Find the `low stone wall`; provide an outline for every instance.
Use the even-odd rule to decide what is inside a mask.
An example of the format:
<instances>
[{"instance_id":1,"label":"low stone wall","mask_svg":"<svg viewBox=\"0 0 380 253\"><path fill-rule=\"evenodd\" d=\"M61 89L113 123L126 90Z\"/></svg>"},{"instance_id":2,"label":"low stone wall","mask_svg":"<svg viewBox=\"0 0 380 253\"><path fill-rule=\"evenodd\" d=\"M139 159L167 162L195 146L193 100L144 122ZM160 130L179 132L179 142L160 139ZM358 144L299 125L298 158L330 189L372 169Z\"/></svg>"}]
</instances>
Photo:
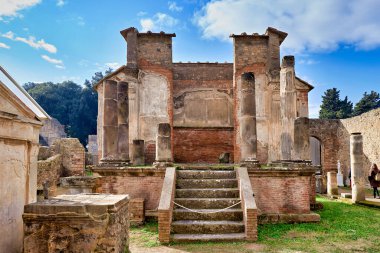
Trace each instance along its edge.
<instances>
[{"instance_id":1,"label":"low stone wall","mask_svg":"<svg viewBox=\"0 0 380 253\"><path fill-rule=\"evenodd\" d=\"M99 166L93 169L95 175L101 176L96 187L96 193L123 194L128 194L131 199L140 198L144 199L146 210L157 210L161 193L161 191L165 174L165 169L159 169L151 167L138 168L124 167L118 168Z\"/></svg>"},{"instance_id":2,"label":"low stone wall","mask_svg":"<svg viewBox=\"0 0 380 253\"><path fill-rule=\"evenodd\" d=\"M81 194L77 195L61 195L54 198L40 202L33 203L25 206L23 217L24 223L24 253L31 253L60 252L128 252L129 238L128 199L128 195L94 195Z\"/></svg>"},{"instance_id":3,"label":"low stone wall","mask_svg":"<svg viewBox=\"0 0 380 253\"><path fill-rule=\"evenodd\" d=\"M37 171L37 190L43 190L43 184L48 181L49 196L54 196L56 192L57 186L62 168L61 166L62 160L62 156L59 154L51 157L45 160L39 160L37 163L38 166Z\"/></svg>"},{"instance_id":4,"label":"low stone wall","mask_svg":"<svg viewBox=\"0 0 380 253\"><path fill-rule=\"evenodd\" d=\"M270 168L249 168L248 171L258 210L259 223L278 223L301 222L315 222L320 220L319 215L310 212L310 206L315 203L315 186L311 186L315 184L314 173L315 169L299 168L280 168L272 167Z\"/></svg>"}]
</instances>

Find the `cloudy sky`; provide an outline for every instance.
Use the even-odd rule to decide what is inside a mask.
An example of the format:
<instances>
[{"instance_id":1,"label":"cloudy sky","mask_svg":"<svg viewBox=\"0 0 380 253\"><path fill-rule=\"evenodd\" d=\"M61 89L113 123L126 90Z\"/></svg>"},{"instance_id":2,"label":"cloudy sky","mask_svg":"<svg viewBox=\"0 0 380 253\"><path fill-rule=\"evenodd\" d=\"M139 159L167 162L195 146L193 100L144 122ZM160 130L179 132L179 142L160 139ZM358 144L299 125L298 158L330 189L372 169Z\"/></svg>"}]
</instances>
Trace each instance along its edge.
<instances>
[{"instance_id":1,"label":"cloudy sky","mask_svg":"<svg viewBox=\"0 0 380 253\"><path fill-rule=\"evenodd\" d=\"M96 71L103 71L109 67L116 68L126 62L126 44L119 31L132 26L142 31L150 30L155 31L175 32L173 53L174 61L189 61L232 62L232 43L228 36L232 33L253 32L264 33L267 27L271 26L289 33L282 47L282 55L291 54L296 56L296 74L316 87L310 94L310 113L313 118L317 116L322 94L328 88L337 87L341 92L341 96L348 96L351 101L357 102L365 91L375 90L380 93L380 0L320 0L316 1L300 0L219 0L212 1L200 0L167 1L155 0L18 0L0 0L0 63L19 83L72 80L81 84Z\"/></svg>"}]
</instances>

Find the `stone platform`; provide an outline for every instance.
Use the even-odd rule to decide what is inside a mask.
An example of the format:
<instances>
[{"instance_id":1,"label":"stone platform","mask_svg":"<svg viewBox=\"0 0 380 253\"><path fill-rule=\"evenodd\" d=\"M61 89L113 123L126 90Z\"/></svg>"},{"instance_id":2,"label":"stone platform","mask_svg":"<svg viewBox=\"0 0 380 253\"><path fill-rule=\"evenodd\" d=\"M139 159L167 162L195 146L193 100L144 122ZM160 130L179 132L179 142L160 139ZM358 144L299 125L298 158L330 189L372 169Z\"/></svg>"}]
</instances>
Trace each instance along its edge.
<instances>
[{"instance_id":1,"label":"stone platform","mask_svg":"<svg viewBox=\"0 0 380 253\"><path fill-rule=\"evenodd\" d=\"M128 252L129 239L128 200L128 195L85 194L79 194L77 195L62 195L46 200L29 204L24 207L24 212L23 216L24 224L24 252L109 252Z\"/></svg>"}]
</instances>

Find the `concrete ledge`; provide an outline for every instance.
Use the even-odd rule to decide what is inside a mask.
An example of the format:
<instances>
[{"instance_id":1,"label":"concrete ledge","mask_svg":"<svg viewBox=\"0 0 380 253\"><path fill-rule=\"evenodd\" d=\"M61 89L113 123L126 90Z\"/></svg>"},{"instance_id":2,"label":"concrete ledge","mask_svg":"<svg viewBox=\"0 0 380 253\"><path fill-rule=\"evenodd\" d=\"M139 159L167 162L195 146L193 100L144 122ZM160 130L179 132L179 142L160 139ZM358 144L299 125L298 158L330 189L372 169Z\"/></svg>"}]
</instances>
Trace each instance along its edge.
<instances>
[{"instance_id":1,"label":"concrete ledge","mask_svg":"<svg viewBox=\"0 0 380 253\"><path fill-rule=\"evenodd\" d=\"M320 215L315 213L311 213L307 214L262 214L258 216L258 223L261 224L269 224L288 223L300 223L319 222L320 220Z\"/></svg>"}]
</instances>

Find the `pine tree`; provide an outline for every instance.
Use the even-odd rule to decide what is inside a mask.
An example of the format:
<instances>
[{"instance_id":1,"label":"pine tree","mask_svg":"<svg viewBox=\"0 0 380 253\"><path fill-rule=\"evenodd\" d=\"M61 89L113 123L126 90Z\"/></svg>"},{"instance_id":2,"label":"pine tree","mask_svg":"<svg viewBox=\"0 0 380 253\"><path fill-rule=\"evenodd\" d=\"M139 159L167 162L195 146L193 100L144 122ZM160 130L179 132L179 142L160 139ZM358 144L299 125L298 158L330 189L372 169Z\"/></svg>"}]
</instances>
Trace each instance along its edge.
<instances>
[{"instance_id":1,"label":"pine tree","mask_svg":"<svg viewBox=\"0 0 380 253\"><path fill-rule=\"evenodd\" d=\"M379 108L380 108L380 98L379 93L375 92L376 91L372 91L368 94L367 92L364 93L362 98L361 99L355 106L353 112L353 116L356 116L374 109Z\"/></svg>"},{"instance_id":2,"label":"pine tree","mask_svg":"<svg viewBox=\"0 0 380 253\"><path fill-rule=\"evenodd\" d=\"M352 112L352 108L353 104L349 101L347 97L343 100L340 99L340 91L335 88L333 88L325 91L324 96L322 96L322 104L320 108L321 108L319 112L319 118L322 119L341 119L350 117Z\"/></svg>"}]
</instances>

